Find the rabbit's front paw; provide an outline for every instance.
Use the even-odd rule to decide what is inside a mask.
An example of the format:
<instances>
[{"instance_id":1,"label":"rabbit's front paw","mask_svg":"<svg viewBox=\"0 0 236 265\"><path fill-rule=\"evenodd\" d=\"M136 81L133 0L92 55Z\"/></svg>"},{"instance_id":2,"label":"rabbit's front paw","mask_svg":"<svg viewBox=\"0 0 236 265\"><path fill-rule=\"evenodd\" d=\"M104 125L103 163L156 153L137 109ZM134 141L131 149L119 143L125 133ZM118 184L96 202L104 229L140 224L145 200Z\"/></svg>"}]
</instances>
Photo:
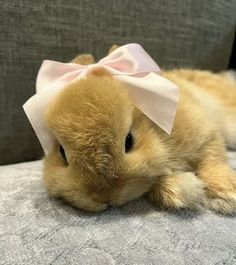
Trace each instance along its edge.
<instances>
[{"instance_id":1,"label":"rabbit's front paw","mask_svg":"<svg viewBox=\"0 0 236 265\"><path fill-rule=\"evenodd\" d=\"M206 196L204 190L204 186L203 182L199 179L192 173L188 172L190 173L186 173L168 176L160 179L159 183L155 185L149 195L150 200L162 208L166 208L172 210L182 209L185 208L198 210L202 208L206 203Z\"/></svg>"}]
</instances>

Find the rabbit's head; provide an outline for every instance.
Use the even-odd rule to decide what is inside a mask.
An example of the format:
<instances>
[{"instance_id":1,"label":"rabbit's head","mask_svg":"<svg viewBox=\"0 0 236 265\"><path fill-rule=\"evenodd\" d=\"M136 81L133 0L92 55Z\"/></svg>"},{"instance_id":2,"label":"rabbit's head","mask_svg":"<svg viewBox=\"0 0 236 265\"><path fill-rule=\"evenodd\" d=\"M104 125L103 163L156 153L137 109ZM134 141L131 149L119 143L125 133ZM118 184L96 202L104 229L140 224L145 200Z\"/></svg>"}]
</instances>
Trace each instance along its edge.
<instances>
[{"instance_id":1,"label":"rabbit's head","mask_svg":"<svg viewBox=\"0 0 236 265\"><path fill-rule=\"evenodd\" d=\"M140 196L149 191L159 175L163 172L166 155L165 148L159 136L163 132L140 111L136 108L129 97L127 89L121 83L103 69L90 72L87 77L76 81L65 87L49 105L45 114L45 124L54 135L57 141L45 159L44 182L50 194L54 196L61 197L78 208L90 211L99 211L105 209L108 205L115 206L121 205Z\"/></svg>"}]
</instances>

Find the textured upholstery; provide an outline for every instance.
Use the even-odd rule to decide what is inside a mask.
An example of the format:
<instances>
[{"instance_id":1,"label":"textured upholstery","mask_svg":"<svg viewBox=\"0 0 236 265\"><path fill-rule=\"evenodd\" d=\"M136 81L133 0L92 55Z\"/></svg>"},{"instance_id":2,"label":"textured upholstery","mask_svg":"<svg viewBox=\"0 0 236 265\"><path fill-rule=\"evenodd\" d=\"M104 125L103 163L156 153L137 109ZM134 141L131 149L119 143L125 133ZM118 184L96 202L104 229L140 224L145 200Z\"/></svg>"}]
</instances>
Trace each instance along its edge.
<instances>
[{"instance_id":1,"label":"textured upholstery","mask_svg":"<svg viewBox=\"0 0 236 265\"><path fill-rule=\"evenodd\" d=\"M90 214L74 209L60 201L48 198L46 192L42 186L41 181L42 168L41 161L0 167L0 264L9 265L73 265L149 265L153 264L168 265L236 265L236 218L223 216L207 211L198 215L190 212L169 213L160 211L144 199L134 201L122 207L110 209L102 213L96 214ZM231 162L236 170L236 153L231 153Z\"/></svg>"},{"instance_id":2,"label":"textured upholstery","mask_svg":"<svg viewBox=\"0 0 236 265\"><path fill-rule=\"evenodd\" d=\"M92 52L98 57L103 56L112 43L121 44L132 42L139 42L153 56L162 67L193 67L217 70L225 69L229 62L234 33L236 8L235 0L214 0L210 1L200 0L168 0L160 0L156 1L150 0L123 1L115 0L69 0L65 1L29 0L2 0L0 22L1 27L0 42L0 164L10 163L35 159L41 155L41 149L35 136L22 110L22 105L35 91L35 80L38 69L43 59L47 58L62 61L67 61L77 54L85 52Z\"/></svg>"}]
</instances>

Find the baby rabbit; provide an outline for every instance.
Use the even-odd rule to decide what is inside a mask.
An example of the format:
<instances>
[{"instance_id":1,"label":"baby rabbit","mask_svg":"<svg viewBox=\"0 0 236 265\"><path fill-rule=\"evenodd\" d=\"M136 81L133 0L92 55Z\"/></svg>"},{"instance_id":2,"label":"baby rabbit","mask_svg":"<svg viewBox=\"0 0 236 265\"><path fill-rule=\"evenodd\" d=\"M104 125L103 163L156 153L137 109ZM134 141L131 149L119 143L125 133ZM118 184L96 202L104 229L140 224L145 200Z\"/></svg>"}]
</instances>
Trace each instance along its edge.
<instances>
[{"instance_id":1,"label":"baby rabbit","mask_svg":"<svg viewBox=\"0 0 236 265\"><path fill-rule=\"evenodd\" d=\"M162 75L179 86L180 90L180 97L173 129L170 136L134 106L125 87L106 70L97 68L89 72L86 78L73 82L63 89L49 105L45 114L45 124L58 140L44 160L44 182L51 196L61 197L76 207L84 210L97 212L105 209L109 206L118 206L146 194L152 202L162 208L171 209L189 208L196 209L204 205L220 213L229 214L236 212L236 173L228 165L226 153L226 146L236 149L236 82L225 77L205 71L187 70L163 71ZM93 55L79 55L73 62L86 65L94 63Z\"/></svg>"}]
</instances>

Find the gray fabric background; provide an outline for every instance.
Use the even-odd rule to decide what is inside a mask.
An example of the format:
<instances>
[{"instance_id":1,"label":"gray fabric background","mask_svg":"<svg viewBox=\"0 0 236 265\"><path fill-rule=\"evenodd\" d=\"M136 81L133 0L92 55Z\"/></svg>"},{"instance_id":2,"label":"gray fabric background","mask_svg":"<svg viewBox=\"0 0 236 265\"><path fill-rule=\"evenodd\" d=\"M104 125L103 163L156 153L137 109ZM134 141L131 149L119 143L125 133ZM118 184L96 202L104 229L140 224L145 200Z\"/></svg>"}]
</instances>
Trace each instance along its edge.
<instances>
[{"instance_id":1,"label":"gray fabric background","mask_svg":"<svg viewBox=\"0 0 236 265\"><path fill-rule=\"evenodd\" d=\"M76 265L154 265L236 265L236 217L226 217L206 211L198 215L190 212L170 213L160 211L144 199L140 199L118 208L114 208L99 214L89 214L73 208L60 201L48 198L46 192L41 183L42 167L41 161L0 167L0 265L7 265ZM236 153L230 153L232 166L236 169Z\"/></svg>"},{"instance_id":2,"label":"gray fabric background","mask_svg":"<svg viewBox=\"0 0 236 265\"><path fill-rule=\"evenodd\" d=\"M11 163L35 159L41 156L41 149L21 106L28 98L34 94L36 74L43 59L52 59L66 62L79 53L86 52L92 52L98 57L103 56L112 43L122 44L132 42L139 42L155 58L161 67L193 67L217 70L225 69L228 64L234 35L236 12L236 0L214 0L210 1L202 0L160 0L156 1L152 0L121 1L117 0L62 0L58 1L46 0L1 0L0 31L0 164Z\"/></svg>"}]
</instances>

